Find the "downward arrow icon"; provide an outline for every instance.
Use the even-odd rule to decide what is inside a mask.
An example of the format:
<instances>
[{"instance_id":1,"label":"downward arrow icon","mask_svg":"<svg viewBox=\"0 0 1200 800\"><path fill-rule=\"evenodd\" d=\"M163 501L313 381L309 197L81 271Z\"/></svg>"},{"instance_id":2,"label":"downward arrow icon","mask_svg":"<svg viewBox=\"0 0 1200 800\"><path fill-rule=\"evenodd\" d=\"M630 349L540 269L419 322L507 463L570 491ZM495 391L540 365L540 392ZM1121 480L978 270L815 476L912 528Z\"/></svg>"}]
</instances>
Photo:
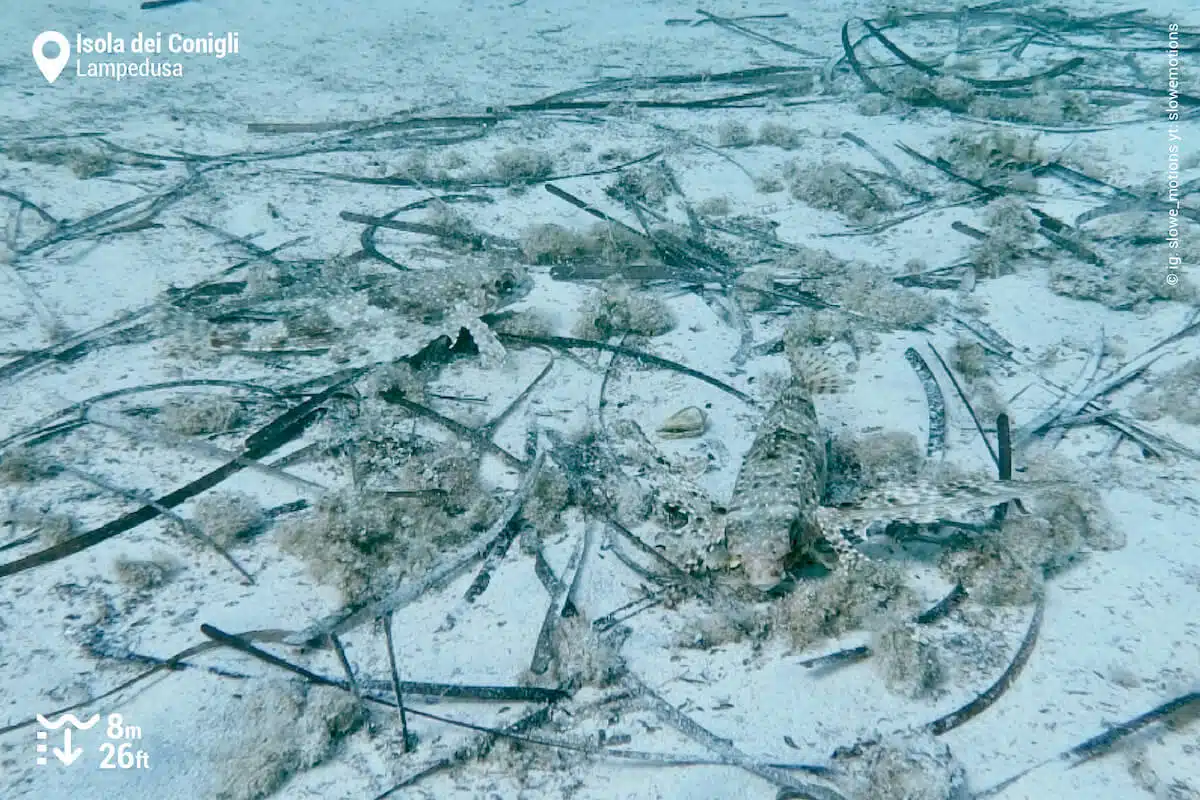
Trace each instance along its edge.
<instances>
[{"instance_id":1,"label":"downward arrow icon","mask_svg":"<svg viewBox=\"0 0 1200 800\"><path fill-rule=\"evenodd\" d=\"M63 748L54 748L52 752L65 766L69 766L77 760L83 753L83 749L78 747L72 749L71 728L66 728L63 733Z\"/></svg>"}]
</instances>

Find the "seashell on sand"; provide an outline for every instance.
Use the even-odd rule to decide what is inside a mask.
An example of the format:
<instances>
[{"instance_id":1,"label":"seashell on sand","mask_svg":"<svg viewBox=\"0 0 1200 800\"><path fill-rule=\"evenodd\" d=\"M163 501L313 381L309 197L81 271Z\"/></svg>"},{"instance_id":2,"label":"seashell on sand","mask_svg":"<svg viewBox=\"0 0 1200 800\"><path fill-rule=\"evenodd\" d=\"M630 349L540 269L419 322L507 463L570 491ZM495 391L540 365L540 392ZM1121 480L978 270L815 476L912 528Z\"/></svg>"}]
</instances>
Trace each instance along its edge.
<instances>
[{"instance_id":1,"label":"seashell on sand","mask_svg":"<svg viewBox=\"0 0 1200 800\"><path fill-rule=\"evenodd\" d=\"M702 435L706 429L707 419L705 413L699 407L689 406L669 416L658 428L657 432L661 437L670 439L696 437Z\"/></svg>"}]
</instances>

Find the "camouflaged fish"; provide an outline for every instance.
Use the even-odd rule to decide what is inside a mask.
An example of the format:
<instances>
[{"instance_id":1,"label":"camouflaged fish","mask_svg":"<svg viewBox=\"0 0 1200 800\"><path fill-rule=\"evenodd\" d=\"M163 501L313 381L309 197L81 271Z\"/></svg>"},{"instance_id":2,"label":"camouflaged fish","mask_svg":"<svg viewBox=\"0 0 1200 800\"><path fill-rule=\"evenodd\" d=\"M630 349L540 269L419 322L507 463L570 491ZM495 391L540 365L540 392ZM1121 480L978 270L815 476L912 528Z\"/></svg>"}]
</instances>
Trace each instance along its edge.
<instances>
[{"instance_id":1,"label":"camouflaged fish","mask_svg":"<svg viewBox=\"0 0 1200 800\"><path fill-rule=\"evenodd\" d=\"M827 470L825 437L819 426L810 386L802 377L795 377L783 391L767 413L738 473L725 522L725 541L730 554L740 564L748 582L757 589L766 590L778 584L783 577L785 561L796 546L818 532L816 514L824 488Z\"/></svg>"},{"instance_id":2,"label":"camouflaged fish","mask_svg":"<svg viewBox=\"0 0 1200 800\"><path fill-rule=\"evenodd\" d=\"M964 517L1005 503L1033 498L1062 485L1052 481L1025 481L1021 482L962 478L936 481L919 479L906 486L884 487L867 493L852 504L817 509L816 517L821 535L839 552L853 548L864 540L868 529L877 522L904 522L921 525L928 525L948 521L959 521Z\"/></svg>"},{"instance_id":3,"label":"camouflaged fish","mask_svg":"<svg viewBox=\"0 0 1200 800\"><path fill-rule=\"evenodd\" d=\"M876 522L904 521L923 524L954 520L1006 502L1030 497L1055 485L1049 482L1027 483L979 480L914 481L911 485L878 489L845 506L821 507L827 472L826 442L811 398L817 391L836 391L837 383L796 376L766 414L737 476L725 522L724 538L727 549L751 586L766 592L783 579L786 565L794 553L816 553L822 544L832 548L840 564L851 565L866 558L856 548L868 528Z\"/></svg>"}]
</instances>

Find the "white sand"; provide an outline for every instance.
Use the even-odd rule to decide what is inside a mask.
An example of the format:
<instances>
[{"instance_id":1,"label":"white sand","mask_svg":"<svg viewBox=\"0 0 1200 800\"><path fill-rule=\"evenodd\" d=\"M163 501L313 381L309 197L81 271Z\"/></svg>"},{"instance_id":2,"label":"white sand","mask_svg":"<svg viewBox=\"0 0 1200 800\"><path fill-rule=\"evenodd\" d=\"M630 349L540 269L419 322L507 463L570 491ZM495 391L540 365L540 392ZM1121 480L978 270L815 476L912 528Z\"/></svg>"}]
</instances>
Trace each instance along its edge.
<instances>
[{"instance_id":1,"label":"white sand","mask_svg":"<svg viewBox=\"0 0 1200 800\"><path fill-rule=\"evenodd\" d=\"M790 64L825 65L712 25L667 25L668 19L698 19L692 3L487 2L223 3L212 0L141 12L131 0L7 5L0 13L0 185L68 221L175 186L187 176L180 161L117 163L109 175L81 178L66 164L16 159L11 147L29 138L96 132L125 149L162 155L270 151L330 135L269 136L247 130L248 122L317 123L404 115L478 114L608 78L715 72ZM1046 583L1044 624L1028 665L996 705L942 738L978 792L1200 684L1200 498L1196 461L1177 454L1154 459L1107 427L1073 427L1055 449L1081 480L1098 488L1125 547L1090 553ZM227 562L160 519L67 558L0 579L0 726L13 725L113 689L141 667L90 653L87 644L164 658L203 640L202 622L230 632L303 628L340 608L337 592L314 581L301 560L280 549L276 528L232 551L256 581L244 586ZM662 150L691 203L726 197L734 214L774 222L779 239L864 261L893 276L912 257L938 267L967 259L971 239L951 229L953 221L984 227L980 205L928 213L876 235L841 236L849 221L782 192L762 193L730 157L758 177L780 177L787 161L881 166L840 134L858 135L933 193L948 191L937 171L904 155L897 142L935 156L941 135L982 128L936 108L864 115L860 84L843 74L836 92L793 107L517 115L476 140L445 147L484 169L496 152L521 145L553 154L555 175L601 170L600 154L619 148L631 158ZM0 351L17 355L49 345L57 323L77 335L229 268L245 253L184 220L194 218L270 248L304 237L278 257L325 259L358 251L361 226L338 218L343 210L376 216L428 196L420 190L338 181L311 171L375 177L400 172L417 133L403 132L379 149L226 164L205 174L149 228L11 254L0 276ZM801 659L870 641L861 630L796 651L783 634L703 648L681 647L711 611L695 599L633 616L619 650L631 674L754 762L826 764L836 747L930 722L980 694L1005 668L1027 627L1032 607L991 607L971 597L939 631L948 677L935 695L912 700L889 690L872 660L818 676L798 665ZM99 770L104 723L75 737L86 753L74 766L36 765L36 724L0 734L0 797L209 798L271 762L281 767L322 749L313 709L274 693L283 672L226 649L193 658L195 669L163 674L75 713L119 714L141 729L150 769ZM925 291L948 305L928 330L884 332L855 359L846 345L829 348L840 364L856 363L851 390L817 400L822 422L836 433L905 431L925 442L926 398L903 350L950 352L960 333L954 312L983 320L1017 348L1014 362L991 361L990 378L1020 427L1061 398L1105 341L1098 381L1188 323L1192 311L1181 302L1154 302L1118 310L1051 292L1045 263L1031 261L1006 277L980 279L971 291ZM515 685L527 669L548 601L529 554L514 545L477 604L462 602L470 574L401 611L395 622L400 666L405 680ZM399 797L771 798L778 788L738 766L658 766L534 746L499 746L488 755L424 779ZM197 361L155 338L0 379L0 439L98 393L182 378L216 378L282 386L346 367L327 356ZM698 482L724 503L760 413L704 382L619 360L605 388L607 422L636 421L670 459L712 462ZM1200 729L1151 727L1106 756L1073 769L1051 762L995 796L999 798L1200 798ZM276 797L371 798L472 740L472 732L412 715L417 750L403 756L393 714L375 708L372 733L359 729L316 768L298 770ZM163 56L184 65L182 78L110 80L77 77L74 57L52 87L33 69L28 43L46 28L92 36L237 31L240 52L226 56ZM221 463L194 450L91 426L48 444L63 462L122 487L160 497ZM737 368L738 332L695 294L660 290L678 325L642 346L764 398L763 376L787 367L781 356L753 354ZM641 706L594 704L616 690L584 686L536 735L594 746L601 734L631 750L718 757ZM1158 101L1141 100L1128 111L1154 119L1090 133L1042 135L1043 151L1080 153L1107 180L1128 188L1166 179L1168 132ZM595 353L566 354L495 440L520 454L530 422L563 432L580 428L600 395ZM87 531L137 507L68 475L32 484L0 485L0 513L20 522L0 529L0 546L30 534L29 517L68 513ZM840 56L839 29L848 17L882 15L881 3L717 5L714 14L791 14L746 25L824 57ZM595 220L535 186L524 192L479 188L493 203L455 205L482 229L507 238L546 221L584 230ZM438 391L486 397L494 414L546 364L543 350L510 350L504 364L451 366ZM384 334L359 320L362 307L330 306L351 364L381 362L413 353L439 331L413 324ZM575 601L588 621L633 600L641 583L598 539L586 554ZM535 268L527 307L544 309L564 336L587 289ZM799 148L716 148L721 122L780 122L804 132ZM943 376L950 421L946 460L970 468L991 468L964 408ZM504 726L534 708L520 703L435 703L413 697L411 707L487 727ZM1101 402L1123 413L1172 369L1200 354L1195 338L1182 341L1134 381ZM117 559L162 556L180 567L167 585L140 595L116 579ZM247 492L268 506L316 496L311 489L248 469L219 488ZM413 266L456 267L427 237L381 230L379 249ZM367 624L344 637L350 660L372 681L389 679L381 630ZM1068 222L1101 201L1047 178L1034 205ZM652 436L658 422L683 406L710 404L704 437L665 442ZM602 194L612 175L554 181L636 228L636 219ZM18 250L51 230L27 210L14 230L15 201L0 197L0 217ZM566 531L547 538L547 559L561 573L585 524L570 514ZM1146 428L1200 451L1200 431L1163 410ZM335 657L268 644L264 647L327 676L342 677ZM1182 182L1197 178L1200 126L1181 120ZM1165 89L1166 31L1159 50L1138 55L1149 87ZM291 473L328 488L347 484L348 472L302 464ZM780 334L787 322L777 314L752 314L756 345ZM927 606L950 586L926 568L913 581ZM499 490L511 491L519 476L490 456L484 474ZM896 37L924 54L953 48L952 24L927 43ZM1182 25L1188 2L1168 0L1149 10ZM111 420L121 405L161 403L164 392L104 404ZM1144 267L1164 279L1163 249L1147 245ZM41 540L0 551L4 564L43 548ZM1184 220L1180 238L1196 253L1200 229ZM444 414L461 415L485 412L463 403L437 405ZM1194 56L1184 62L1184 89L1196 93ZM1071 5L1074 14L1112 13L1109 4ZM873 799L943 796L878 790ZM755 88L716 86L689 99ZM213 440L232 451L247 431ZM62 143L112 155L84 138ZM251 677L241 680L207 673L208 666ZM271 419L261 408L248 431Z\"/></svg>"}]
</instances>

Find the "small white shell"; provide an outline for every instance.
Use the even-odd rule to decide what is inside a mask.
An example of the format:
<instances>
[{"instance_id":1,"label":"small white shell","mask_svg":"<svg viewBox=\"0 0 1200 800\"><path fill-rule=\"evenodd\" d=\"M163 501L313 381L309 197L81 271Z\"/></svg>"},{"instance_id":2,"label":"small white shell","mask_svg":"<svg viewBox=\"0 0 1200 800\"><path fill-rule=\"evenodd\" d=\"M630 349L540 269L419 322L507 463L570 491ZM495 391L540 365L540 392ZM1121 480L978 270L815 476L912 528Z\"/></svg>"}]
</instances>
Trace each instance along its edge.
<instances>
[{"instance_id":1,"label":"small white shell","mask_svg":"<svg viewBox=\"0 0 1200 800\"><path fill-rule=\"evenodd\" d=\"M686 438L700 436L705 431L707 420L703 410L695 406L689 406L671 415L659 426L657 433L664 438Z\"/></svg>"}]
</instances>

